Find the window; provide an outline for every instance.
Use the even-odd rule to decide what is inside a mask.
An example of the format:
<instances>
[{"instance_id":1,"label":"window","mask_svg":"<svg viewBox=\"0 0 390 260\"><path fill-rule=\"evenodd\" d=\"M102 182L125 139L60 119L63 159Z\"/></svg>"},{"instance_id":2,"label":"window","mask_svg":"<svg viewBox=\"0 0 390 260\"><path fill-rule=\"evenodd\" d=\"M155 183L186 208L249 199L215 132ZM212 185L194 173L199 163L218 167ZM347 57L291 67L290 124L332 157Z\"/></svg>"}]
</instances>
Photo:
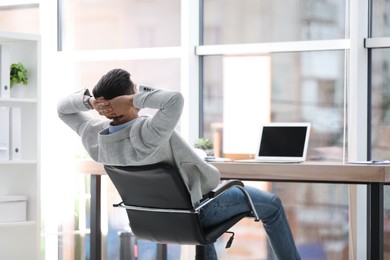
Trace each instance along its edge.
<instances>
[{"instance_id":1,"label":"window","mask_svg":"<svg viewBox=\"0 0 390 260\"><path fill-rule=\"evenodd\" d=\"M328 0L324 1L312 0L297 0L280 2L271 0L264 1L244 0L239 1L231 0L207 0L202 2L204 3L204 44L226 44L247 43L270 42L280 41L319 40L344 38L346 30L345 19L346 21L346 1Z\"/></svg>"},{"instance_id":2,"label":"window","mask_svg":"<svg viewBox=\"0 0 390 260\"><path fill-rule=\"evenodd\" d=\"M390 36L390 5L389 1L383 0L372 0L372 21L370 21L372 28L371 37L386 37Z\"/></svg>"},{"instance_id":3,"label":"window","mask_svg":"<svg viewBox=\"0 0 390 260\"><path fill-rule=\"evenodd\" d=\"M204 1L203 24L203 44L197 47L197 53L202 59L202 89L203 97L202 124L203 128L202 135L213 140L216 156L240 159L253 157L257 145L260 124L267 122L310 122L312 126L307 159L316 160L344 162L348 157L347 134L348 136L347 119L348 110L347 94L350 87L348 83L348 54L349 43L345 41L349 26L347 20L349 7L345 1L293 1L288 3L275 1L214 1ZM330 184L314 184L274 182L252 184L278 195L282 199L301 257L305 258L307 254L311 254L309 258L341 259L348 258L349 214L348 195L348 185ZM250 223L239 223L240 227L253 237L262 232ZM259 252L254 252L249 245L236 257L255 258L259 256ZM260 247L264 249L268 248L266 240L262 240ZM269 250L263 257L269 256L273 253Z\"/></svg>"},{"instance_id":4,"label":"window","mask_svg":"<svg viewBox=\"0 0 390 260\"><path fill-rule=\"evenodd\" d=\"M46 103L53 102L49 111L43 111L48 121L49 117L55 126L44 127L53 129L61 138L52 139L45 137L47 152L53 144L61 148L61 156L46 155L51 158L50 164L56 167L51 171L46 160L43 176L48 183L43 192L43 205L51 205L47 208L42 208L45 225L45 237L42 243L44 258L49 259L90 259L90 187L91 177L77 171L77 161L90 159L80 141L79 137L58 120L57 116L51 113L56 104L52 99L59 98L84 88L92 89L103 74L114 68L123 68L130 72L132 80L138 84L169 89L182 90L181 81L180 44L180 0L155 0L137 1L133 0L95 1L82 0L80 1L60 1L59 11L59 51L55 56L53 64L59 65L54 70L55 83L50 81L44 94L56 92L55 98L47 98ZM102 259L119 259L121 237L121 233L129 230L128 222L125 213L112 208L112 203L118 202L118 195L108 178L102 177L102 244L101 251ZM151 258L156 253L152 243L139 241L140 257ZM174 259L181 249L177 246L170 251ZM55 192L58 196L53 197L52 182L60 183ZM143 114L151 114L155 111L141 110ZM52 34L48 37L57 37ZM178 125L179 131L182 125Z\"/></svg>"},{"instance_id":5,"label":"window","mask_svg":"<svg viewBox=\"0 0 390 260\"><path fill-rule=\"evenodd\" d=\"M85 50L139 48L174 46L180 45L180 0L154 0L142 1L132 0L96 1L82 0L80 1L61 1L62 18L63 50Z\"/></svg>"},{"instance_id":6,"label":"window","mask_svg":"<svg viewBox=\"0 0 390 260\"><path fill-rule=\"evenodd\" d=\"M248 56L205 56L204 61L204 94L203 98L204 106L203 114L204 122L204 135L211 139L219 132L223 139L219 140L215 145L220 148L219 155L234 153L254 153L261 123L270 122L310 122L312 126L308 156L308 160L322 160L343 161L344 147L345 103L345 90L344 59L345 53L341 51L323 51L319 52L285 53L276 53L268 55Z\"/></svg>"},{"instance_id":7,"label":"window","mask_svg":"<svg viewBox=\"0 0 390 260\"><path fill-rule=\"evenodd\" d=\"M371 148L372 158L377 160L390 158L390 151L388 145L387 139L390 138L390 69L389 65L390 59L390 49L376 49L372 51L372 90L371 94L372 112L371 125L372 129Z\"/></svg>"},{"instance_id":8,"label":"window","mask_svg":"<svg viewBox=\"0 0 390 260\"><path fill-rule=\"evenodd\" d=\"M90 159L82 145L78 136L73 134L66 126L57 121L61 129L56 133L61 133L65 137L55 141L62 151L61 157L55 159L62 165L65 161L70 162L65 166L57 169L56 181L63 183L55 189L59 195L54 197L48 196L43 197L45 203L53 205L47 210L51 212L58 206L55 211L63 211L62 217L52 216L50 223L46 224L46 229L51 231L45 242L48 248L54 243L60 247L57 252L51 249L46 251L46 258L68 259L69 255L74 255L76 259L88 258L89 253L90 239L90 189L91 180L89 175L84 172L77 172L77 161ZM134 83L170 89L180 90L180 63L178 59L110 60L104 60L86 55L83 60L75 60L71 62L62 62L61 71L67 71L60 76L57 87L66 95L84 88L92 89L103 74L114 68L122 68L129 71ZM128 232L129 228L125 213L112 208L112 204L119 201L118 195L110 180L104 176L101 187L102 193L102 246L102 259L114 259L119 258L121 239L120 232ZM141 251L139 255L143 257L147 254L156 254L152 243L138 241L138 245ZM140 114L154 114L153 110L142 109ZM181 249L176 246L171 249L173 255ZM46 180L54 177L48 176ZM50 212L44 215L49 216ZM76 168L71 166L76 164ZM177 129L180 130L180 124Z\"/></svg>"},{"instance_id":9,"label":"window","mask_svg":"<svg viewBox=\"0 0 390 260\"><path fill-rule=\"evenodd\" d=\"M387 159L386 141L389 118L387 114L388 90L387 84L388 48L390 44L378 44L374 38L366 42L381 47L372 51L371 99L372 107L367 108L365 95L359 95L366 90L366 80L360 80L360 72L366 76L368 60L364 57L356 61L355 49L364 45L368 5L362 1L312 0L278 1L244 0L200 0L196 1L162 0L127 1L123 0L105 1L61 1L62 47L59 56L62 71L61 86L55 89L62 94L84 87L91 87L108 68L120 66L129 69L136 82L183 90L192 94L200 91L200 136L210 137L216 142L217 155L226 156L251 153L251 144L248 140L225 138L229 134L238 132L226 129L238 123L258 122L252 119L279 121L310 121L313 127L309 158L313 160L331 160L339 162L355 156L363 160L367 150L366 131L367 125L361 125L366 113L358 114L357 110L371 113L371 153L373 159ZM349 187L345 185L286 183L251 183L279 195L284 203L299 249L326 255L327 259L348 259L349 249L348 243L350 211L348 207ZM67 177L61 180L64 197L69 199L55 216L47 217L45 238L48 251L46 256L62 259L77 252L82 259L88 248L88 177L73 177L67 172L55 175ZM372 37L387 37L388 0L373 0ZM234 247L241 250L235 256L244 258L250 255L265 257L271 252L264 238L259 248L257 239L250 239L256 246L241 238L234 243L246 242ZM101 250L108 259L117 255L118 235L115 228L126 228L120 223L110 223L104 218L106 239L115 235L115 243ZM191 1L203 7L201 26L187 25L191 15L185 11ZM247 236L265 237L263 229L249 221L241 226ZM187 66L188 71L183 71L183 64L188 63L187 49L193 55L193 47L200 66ZM71 158L84 158L78 143L70 142ZM198 28L201 33L199 42L188 42L183 32L190 31L197 35ZM256 134L256 125L246 125L239 130ZM189 90L190 80L199 78L201 84ZM193 108L198 113L198 106L191 106L183 115L189 117ZM237 105L235 101L238 96L247 103ZM197 129L197 122L194 128L186 122L185 128ZM107 185L108 196L115 196ZM364 99L355 100L355 93ZM350 10L364 12L349 14ZM357 117L351 124L350 117ZM357 258L365 258L359 252ZM63 234L70 231L67 239ZM358 220L357 225L366 225ZM388 219L388 208L384 218ZM54 205L46 201L44 205ZM244 95L249 92L257 95Z\"/></svg>"},{"instance_id":10,"label":"window","mask_svg":"<svg viewBox=\"0 0 390 260\"><path fill-rule=\"evenodd\" d=\"M23 5L17 4L13 5L1 4L0 2L0 29L4 31L17 32L28 33L32 33L36 34L40 32L39 27L40 26L39 21L40 14L39 9L39 4L27 4Z\"/></svg>"}]
</instances>

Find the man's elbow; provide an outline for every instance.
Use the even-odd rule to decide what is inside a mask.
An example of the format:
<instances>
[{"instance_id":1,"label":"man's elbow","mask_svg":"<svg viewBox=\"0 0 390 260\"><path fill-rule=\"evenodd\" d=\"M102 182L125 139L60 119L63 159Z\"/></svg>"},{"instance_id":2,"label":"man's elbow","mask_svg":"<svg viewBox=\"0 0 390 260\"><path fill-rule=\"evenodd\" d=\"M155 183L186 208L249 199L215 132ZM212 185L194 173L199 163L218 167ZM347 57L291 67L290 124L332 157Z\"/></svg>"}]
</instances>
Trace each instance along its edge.
<instances>
[{"instance_id":1,"label":"man's elbow","mask_svg":"<svg viewBox=\"0 0 390 260\"><path fill-rule=\"evenodd\" d=\"M177 103L177 106L182 108L184 105L184 97L181 92L174 92L174 94L172 98L173 100L174 98L176 105Z\"/></svg>"}]
</instances>

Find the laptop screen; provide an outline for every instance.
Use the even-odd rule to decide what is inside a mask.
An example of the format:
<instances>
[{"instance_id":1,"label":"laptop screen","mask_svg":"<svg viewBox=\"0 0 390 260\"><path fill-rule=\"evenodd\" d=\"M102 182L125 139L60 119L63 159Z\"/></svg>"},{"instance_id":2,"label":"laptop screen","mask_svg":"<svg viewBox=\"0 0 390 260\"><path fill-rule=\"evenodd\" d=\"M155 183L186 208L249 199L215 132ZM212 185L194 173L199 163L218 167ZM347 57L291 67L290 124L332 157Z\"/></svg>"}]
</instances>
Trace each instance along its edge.
<instances>
[{"instance_id":1,"label":"laptop screen","mask_svg":"<svg viewBox=\"0 0 390 260\"><path fill-rule=\"evenodd\" d=\"M310 125L309 123L269 123L262 126L258 149L256 156L256 160L265 161L304 161L306 158L306 153L309 139Z\"/></svg>"},{"instance_id":2,"label":"laptop screen","mask_svg":"<svg viewBox=\"0 0 390 260\"><path fill-rule=\"evenodd\" d=\"M299 157L303 156L307 129L307 127L301 126L265 126L263 130L259 152L259 156L278 156Z\"/></svg>"}]
</instances>

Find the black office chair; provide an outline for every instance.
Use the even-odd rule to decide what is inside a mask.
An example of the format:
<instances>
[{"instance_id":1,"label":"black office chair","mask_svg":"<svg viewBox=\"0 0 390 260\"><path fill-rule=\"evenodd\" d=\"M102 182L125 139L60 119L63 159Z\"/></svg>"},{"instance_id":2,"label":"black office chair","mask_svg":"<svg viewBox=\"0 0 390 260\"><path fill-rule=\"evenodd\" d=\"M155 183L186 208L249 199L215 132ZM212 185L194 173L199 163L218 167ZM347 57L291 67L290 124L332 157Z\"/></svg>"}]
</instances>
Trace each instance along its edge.
<instances>
[{"instance_id":1,"label":"black office chair","mask_svg":"<svg viewBox=\"0 0 390 260\"><path fill-rule=\"evenodd\" d=\"M255 221L259 221L257 213L249 196L243 187L244 185L241 181L235 180L224 181L204 198L200 204L194 207L191 201L190 195L182 178L178 170L174 167L167 164L160 163L158 164L143 166L104 166L106 171L119 193L123 202L113 205L125 208L127 212L131 229L134 234L137 238L151 241L162 244L169 244L196 245L196 259L205 259L205 251L203 246L214 242L224 233L236 223L244 217L251 216L255 218ZM200 209L231 187L239 187L247 197L251 210L237 215L218 225L203 229L200 223L199 216ZM233 234L228 242L227 247L229 247L234 237L234 232L228 232Z\"/></svg>"}]
</instances>

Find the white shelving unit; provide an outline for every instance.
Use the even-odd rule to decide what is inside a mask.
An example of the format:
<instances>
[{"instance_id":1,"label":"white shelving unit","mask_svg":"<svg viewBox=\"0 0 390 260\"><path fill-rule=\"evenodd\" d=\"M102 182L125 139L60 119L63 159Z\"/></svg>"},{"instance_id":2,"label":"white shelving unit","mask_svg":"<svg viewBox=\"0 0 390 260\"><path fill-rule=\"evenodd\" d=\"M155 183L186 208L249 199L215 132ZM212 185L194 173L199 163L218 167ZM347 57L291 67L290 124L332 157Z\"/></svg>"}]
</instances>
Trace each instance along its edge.
<instances>
[{"instance_id":1,"label":"white shelving unit","mask_svg":"<svg viewBox=\"0 0 390 260\"><path fill-rule=\"evenodd\" d=\"M16 159L0 160L0 196L17 195L22 195L27 197L27 217L26 221L20 222L12 222L0 223L0 259L11 259L16 260L33 259L40 260L40 146L40 39L39 35L24 34L7 32L0 31L0 81L3 89L3 84L10 84L4 77L9 76L9 64L22 62L28 72L29 81L28 85L15 86L6 94L2 88L0 91L0 107L8 107L12 108L17 107L21 109L20 154L20 159ZM4 127L5 123L0 123L0 127Z\"/></svg>"}]
</instances>

